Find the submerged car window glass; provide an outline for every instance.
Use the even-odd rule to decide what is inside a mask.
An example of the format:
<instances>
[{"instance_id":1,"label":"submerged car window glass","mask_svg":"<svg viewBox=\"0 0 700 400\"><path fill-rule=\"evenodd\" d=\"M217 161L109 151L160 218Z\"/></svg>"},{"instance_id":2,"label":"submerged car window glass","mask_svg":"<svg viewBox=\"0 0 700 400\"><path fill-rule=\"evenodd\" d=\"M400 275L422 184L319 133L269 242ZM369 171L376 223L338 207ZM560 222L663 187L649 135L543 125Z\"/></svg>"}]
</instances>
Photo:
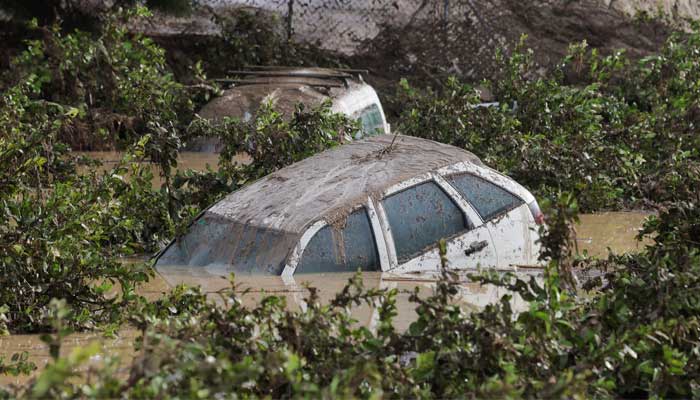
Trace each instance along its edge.
<instances>
[{"instance_id":1,"label":"submerged car window glass","mask_svg":"<svg viewBox=\"0 0 700 400\"><path fill-rule=\"evenodd\" d=\"M248 273L265 273L275 275L279 275L284 268L286 256L296 243L296 235L270 229L244 224L235 223L228 219L212 213L207 212L191 224L186 234L180 237L171 245L167 249L158 260L158 266L172 265L207 266L209 270L220 269L225 272Z\"/></svg>"},{"instance_id":2,"label":"submerged car window glass","mask_svg":"<svg viewBox=\"0 0 700 400\"><path fill-rule=\"evenodd\" d=\"M447 177L447 179L458 192L474 206L485 222L520 205L523 201L504 189L494 184L474 175L465 173Z\"/></svg>"},{"instance_id":3,"label":"submerged car window glass","mask_svg":"<svg viewBox=\"0 0 700 400\"><path fill-rule=\"evenodd\" d=\"M381 116L381 112L377 104L374 103L369 106L361 110L358 114L359 114L358 118L360 121L362 128L363 135L366 136L376 135L385 133L383 121Z\"/></svg>"},{"instance_id":4,"label":"submerged car window glass","mask_svg":"<svg viewBox=\"0 0 700 400\"><path fill-rule=\"evenodd\" d=\"M318 231L309 242L304 250L300 261L296 268L295 273L333 272L353 272L359 269L366 271L375 271L381 269L375 240L372 232L368 215L364 207L355 211L348 216L344 227L338 227L327 225Z\"/></svg>"},{"instance_id":5,"label":"submerged car window glass","mask_svg":"<svg viewBox=\"0 0 700 400\"><path fill-rule=\"evenodd\" d=\"M382 202L392 233L399 262L405 262L421 252L426 248L435 244L442 238L446 238L468 229L470 225L463 213L453 201L435 182L430 181L402 191L385 198Z\"/></svg>"}]
</instances>

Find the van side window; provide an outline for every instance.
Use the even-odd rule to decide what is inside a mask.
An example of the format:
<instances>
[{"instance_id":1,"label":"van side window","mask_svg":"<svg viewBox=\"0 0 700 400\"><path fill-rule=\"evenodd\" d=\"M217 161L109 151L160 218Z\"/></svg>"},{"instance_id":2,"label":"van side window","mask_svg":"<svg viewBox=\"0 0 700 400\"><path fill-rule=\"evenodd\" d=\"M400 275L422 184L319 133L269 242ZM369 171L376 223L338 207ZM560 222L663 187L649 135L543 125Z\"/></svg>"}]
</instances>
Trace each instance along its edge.
<instances>
[{"instance_id":1,"label":"van side window","mask_svg":"<svg viewBox=\"0 0 700 400\"><path fill-rule=\"evenodd\" d=\"M358 113L356 118L360 121L362 128L363 136L369 136L383 134L384 133L384 124L382 119L381 112L377 104L373 103L363 109Z\"/></svg>"},{"instance_id":2,"label":"van side window","mask_svg":"<svg viewBox=\"0 0 700 400\"><path fill-rule=\"evenodd\" d=\"M494 184L472 174L465 173L450 176L446 178L451 185L468 201L473 205L484 221L488 221L495 217L511 210L524 203L522 200L504 189Z\"/></svg>"},{"instance_id":3,"label":"van side window","mask_svg":"<svg viewBox=\"0 0 700 400\"><path fill-rule=\"evenodd\" d=\"M380 263L375 239L371 227L369 217L364 207L355 211L348 216L344 226L340 227L327 225L320 229L308 243L296 268L295 273L338 272L354 272L360 269L364 271L375 271L380 270Z\"/></svg>"},{"instance_id":4,"label":"van side window","mask_svg":"<svg viewBox=\"0 0 700 400\"><path fill-rule=\"evenodd\" d=\"M427 248L436 244L440 239L450 237L460 232L468 230L471 226L466 217L450 197L433 181L429 181L389 196L381 201L387 216L396 248L398 261L402 263L409 260L422 252Z\"/></svg>"}]
</instances>

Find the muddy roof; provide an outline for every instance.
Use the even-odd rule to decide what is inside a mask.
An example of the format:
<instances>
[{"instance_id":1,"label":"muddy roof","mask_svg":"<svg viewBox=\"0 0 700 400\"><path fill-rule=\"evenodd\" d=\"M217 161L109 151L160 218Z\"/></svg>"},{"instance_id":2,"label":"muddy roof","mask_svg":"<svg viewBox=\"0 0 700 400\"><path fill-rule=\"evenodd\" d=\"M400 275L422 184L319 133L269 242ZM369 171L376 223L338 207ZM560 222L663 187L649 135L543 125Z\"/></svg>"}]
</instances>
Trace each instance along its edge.
<instances>
[{"instance_id":1,"label":"muddy roof","mask_svg":"<svg viewBox=\"0 0 700 400\"><path fill-rule=\"evenodd\" d=\"M302 103L309 107L315 107L321 104L324 100L336 97L341 94L365 84L352 75L330 69L316 68L295 69L253 71L262 75L249 74L246 78L237 81L233 87L223 92L222 96L216 97L203 107L198 113L201 117L215 121L227 117L236 117L246 120L251 119L262 104L268 101L272 102L276 110L287 116L291 116L297 104Z\"/></svg>"},{"instance_id":2,"label":"muddy roof","mask_svg":"<svg viewBox=\"0 0 700 400\"><path fill-rule=\"evenodd\" d=\"M407 136L381 135L349 143L321 153L282 169L230 194L207 210L191 224L186 233L172 242L159 256L156 265L159 269L177 266L200 267L213 274L226 275L230 272L280 274L284 268L286 257L298 241L305 228L322 217L333 223L342 221L357 206L366 202L368 196L378 195L393 185L424 173L461 162L482 164L473 154L455 147L423 139Z\"/></svg>"},{"instance_id":3,"label":"muddy roof","mask_svg":"<svg viewBox=\"0 0 700 400\"><path fill-rule=\"evenodd\" d=\"M277 111L286 116L291 116L297 104L302 103L311 108L320 105L324 100L330 97L317 88L296 84L261 84L255 85L238 87L224 91L222 96L215 98L203 107L198 114L203 118L215 121L227 117L236 117L246 121L253 118L262 103L271 101Z\"/></svg>"},{"instance_id":4,"label":"muddy roof","mask_svg":"<svg viewBox=\"0 0 700 400\"><path fill-rule=\"evenodd\" d=\"M456 147L414 137L398 135L389 151L394 135L382 135L349 143L321 153L273 173L227 196L207 211L212 214L240 223L293 233L301 233L306 226L321 216L330 220L345 215L354 207L365 202L368 196L381 193L392 185L421 174L460 162L482 163L471 153Z\"/></svg>"}]
</instances>

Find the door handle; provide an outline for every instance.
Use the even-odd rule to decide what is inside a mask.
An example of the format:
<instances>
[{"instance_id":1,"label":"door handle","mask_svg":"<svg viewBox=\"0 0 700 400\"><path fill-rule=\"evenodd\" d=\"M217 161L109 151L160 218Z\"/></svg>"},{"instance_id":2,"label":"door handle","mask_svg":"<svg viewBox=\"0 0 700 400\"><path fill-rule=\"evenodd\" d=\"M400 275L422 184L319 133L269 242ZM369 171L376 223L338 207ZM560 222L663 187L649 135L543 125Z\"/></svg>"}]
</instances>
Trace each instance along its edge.
<instances>
[{"instance_id":1,"label":"door handle","mask_svg":"<svg viewBox=\"0 0 700 400\"><path fill-rule=\"evenodd\" d=\"M468 248L464 252L466 256L469 256L476 253L481 251L487 247L489 243L485 240L482 241L476 241L471 243Z\"/></svg>"}]
</instances>

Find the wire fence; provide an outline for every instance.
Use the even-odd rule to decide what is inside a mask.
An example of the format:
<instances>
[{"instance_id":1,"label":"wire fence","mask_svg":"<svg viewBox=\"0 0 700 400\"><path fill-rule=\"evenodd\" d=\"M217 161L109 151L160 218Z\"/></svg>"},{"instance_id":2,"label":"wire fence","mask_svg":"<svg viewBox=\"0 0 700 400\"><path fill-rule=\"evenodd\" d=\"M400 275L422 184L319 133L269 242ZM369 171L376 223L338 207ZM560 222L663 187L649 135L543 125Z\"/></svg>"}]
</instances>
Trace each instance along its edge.
<instances>
[{"instance_id":1,"label":"wire fence","mask_svg":"<svg viewBox=\"0 0 700 400\"><path fill-rule=\"evenodd\" d=\"M514 38L508 36L508 11L502 4L513 0L205 0L200 3L210 13L225 13L227 9L245 8L265 11L276 15L286 36L292 41L312 43L323 49L350 55L366 54L384 58L398 65L397 69L406 68L433 70L436 64L446 73L453 73L464 76L483 76L485 71L492 63L493 49ZM189 30L208 30L210 34L215 28L202 17L199 25L187 25Z\"/></svg>"},{"instance_id":2,"label":"wire fence","mask_svg":"<svg viewBox=\"0 0 700 400\"><path fill-rule=\"evenodd\" d=\"M493 36L495 32L492 25L498 18L500 6L493 0L209 0L205 4L215 10L230 7L247 7L264 10L277 14L282 19L287 35L290 39L318 44L321 48L352 54L362 50L362 46L387 29L407 29L413 27L424 31L426 27L434 31L443 31L447 33L444 39L462 35L454 35L468 27L473 36Z\"/></svg>"},{"instance_id":3,"label":"wire fence","mask_svg":"<svg viewBox=\"0 0 700 400\"><path fill-rule=\"evenodd\" d=\"M281 34L294 41L311 43L323 49L358 57L363 65L393 77L416 76L438 82L451 75L476 80L491 76L497 67L494 58L495 50L501 48L509 49L524 32L531 37L527 44L537 51L537 62L541 65L553 65L566 53L569 43L586 39L590 44L611 49L620 47L630 49L642 55L653 49L663 35L652 29L640 29L637 22L625 18L602 0L199 0L200 7L188 21L188 29L209 34L215 33L216 24L211 22L211 15L225 15L227 9L247 8L272 14L278 18ZM193 19L199 21L199 25L191 23Z\"/></svg>"}]
</instances>

